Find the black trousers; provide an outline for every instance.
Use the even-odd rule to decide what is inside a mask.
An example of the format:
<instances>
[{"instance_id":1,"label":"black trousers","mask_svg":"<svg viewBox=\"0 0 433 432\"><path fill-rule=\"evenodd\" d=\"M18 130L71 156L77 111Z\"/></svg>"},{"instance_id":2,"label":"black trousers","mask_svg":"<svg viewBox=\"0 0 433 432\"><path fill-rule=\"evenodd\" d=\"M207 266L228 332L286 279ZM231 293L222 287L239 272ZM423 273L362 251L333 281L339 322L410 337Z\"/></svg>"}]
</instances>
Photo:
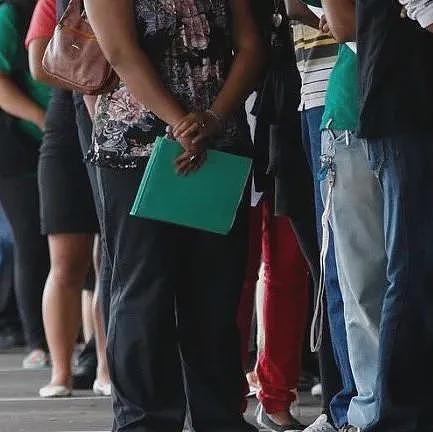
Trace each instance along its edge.
<instances>
[{"instance_id":1,"label":"black trousers","mask_svg":"<svg viewBox=\"0 0 433 432\"><path fill-rule=\"evenodd\" d=\"M96 166L87 163L87 172L90 180L95 206L100 228L101 255L99 281L100 287L99 295L101 296L101 302L103 311L103 315L106 329L108 329L110 302L111 278L112 271L108 255L104 231L101 199L96 176ZM74 93L75 114L81 148L83 155L83 159L87 155L92 143L92 130L93 126L82 96Z\"/></svg>"},{"instance_id":2,"label":"black trousers","mask_svg":"<svg viewBox=\"0 0 433 432\"><path fill-rule=\"evenodd\" d=\"M199 432L235 432L256 431L253 427L245 423L241 415L242 373L239 338L236 323L236 318L246 262L248 228L246 206L242 205L233 231L226 237L128 216L142 176L142 171L99 169L97 173L102 196L105 232L109 256L113 266L110 318L108 336L108 359L114 390L115 432L180 432L183 428L188 400L193 428Z\"/></svg>"},{"instance_id":3,"label":"black trousers","mask_svg":"<svg viewBox=\"0 0 433 432\"><path fill-rule=\"evenodd\" d=\"M49 270L49 257L48 246L46 237L40 234L39 193L36 173L22 176L7 178L0 178L0 200L12 228L14 239L14 281L15 293L27 344L30 349L42 348L46 350L46 343L42 317L42 297L45 283Z\"/></svg>"}]
</instances>

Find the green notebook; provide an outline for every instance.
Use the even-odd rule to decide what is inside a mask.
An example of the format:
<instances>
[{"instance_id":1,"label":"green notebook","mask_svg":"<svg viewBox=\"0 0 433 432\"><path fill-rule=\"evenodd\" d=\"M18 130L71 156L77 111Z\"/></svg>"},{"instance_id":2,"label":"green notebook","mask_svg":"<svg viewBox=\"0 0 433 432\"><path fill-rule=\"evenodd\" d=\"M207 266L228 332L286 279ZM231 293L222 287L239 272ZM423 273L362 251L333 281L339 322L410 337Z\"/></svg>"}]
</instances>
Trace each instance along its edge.
<instances>
[{"instance_id":1,"label":"green notebook","mask_svg":"<svg viewBox=\"0 0 433 432\"><path fill-rule=\"evenodd\" d=\"M176 141L159 137L156 141L131 211L131 215L180 225L221 234L228 234L232 227L250 174L252 160L248 158L213 150L208 151L207 160L199 170L186 176L180 176L176 173L175 160L182 152L182 147Z\"/></svg>"}]
</instances>

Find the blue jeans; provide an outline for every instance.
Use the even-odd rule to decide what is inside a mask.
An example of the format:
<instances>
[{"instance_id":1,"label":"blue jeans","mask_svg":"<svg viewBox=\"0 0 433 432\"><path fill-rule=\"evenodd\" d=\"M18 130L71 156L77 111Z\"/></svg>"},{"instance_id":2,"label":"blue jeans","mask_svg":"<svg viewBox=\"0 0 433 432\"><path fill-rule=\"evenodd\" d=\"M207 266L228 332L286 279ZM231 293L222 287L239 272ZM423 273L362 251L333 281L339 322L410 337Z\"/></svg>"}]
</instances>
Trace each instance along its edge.
<instances>
[{"instance_id":1,"label":"blue jeans","mask_svg":"<svg viewBox=\"0 0 433 432\"><path fill-rule=\"evenodd\" d=\"M375 397L375 386L378 370L379 332L380 320L384 294L386 258L383 229L383 204L381 189L376 177L369 167L366 147L361 140L348 131L325 130L322 135L323 168L325 173L322 184L322 200L331 204L329 218L334 237L337 268L341 291L343 299L349 357L358 394L351 401L348 413L349 423L360 428L366 427L374 418L377 408Z\"/></svg>"},{"instance_id":2,"label":"blue jeans","mask_svg":"<svg viewBox=\"0 0 433 432\"><path fill-rule=\"evenodd\" d=\"M19 319L15 316L10 316L9 310L13 310L15 313L15 307L11 307L10 302L15 302L15 298L13 294L13 239L10 226L2 207L0 206L0 326L19 324Z\"/></svg>"},{"instance_id":3,"label":"blue jeans","mask_svg":"<svg viewBox=\"0 0 433 432\"><path fill-rule=\"evenodd\" d=\"M376 175L382 191L385 247L387 256L385 290L379 337L379 368L375 394L378 401L377 412L374 421L367 427L366 432L431 432L433 428L433 417L431 413L433 402L433 375L432 371L433 359L433 134L414 133L391 138L368 140L367 145L370 167ZM420 386L413 385L420 382Z\"/></svg>"},{"instance_id":4,"label":"blue jeans","mask_svg":"<svg viewBox=\"0 0 433 432\"><path fill-rule=\"evenodd\" d=\"M331 238L327 260L326 294L330 333L335 360L341 377L341 387L330 402L329 410L335 425L340 428L348 423L347 415L351 399L356 395L356 388L349 360L344 315L344 307L338 280L333 243ZM317 175L320 169L321 141L320 125L323 113L323 107L310 109L302 112L303 139L305 148L313 174L314 179L316 211L318 238L322 239L321 218L323 211L323 204L320 189L320 182Z\"/></svg>"}]
</instances>

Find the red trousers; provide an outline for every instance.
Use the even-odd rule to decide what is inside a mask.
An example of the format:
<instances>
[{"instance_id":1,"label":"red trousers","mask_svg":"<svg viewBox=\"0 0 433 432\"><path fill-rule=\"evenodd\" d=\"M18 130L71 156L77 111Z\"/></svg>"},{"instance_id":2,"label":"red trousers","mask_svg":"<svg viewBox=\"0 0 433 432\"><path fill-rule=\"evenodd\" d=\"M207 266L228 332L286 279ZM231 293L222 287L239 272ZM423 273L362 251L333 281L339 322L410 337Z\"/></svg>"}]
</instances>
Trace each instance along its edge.
<instances>
[{"instance_id":1,"label":"red trousers","mask_svg":"<svg viewBox=\"0 0 433 432\"><path fill-rule=\"evenodd\" d=\"M238 323L241 335L241 346L244 365L248 365L250 333L256 287L261 262L264 262L264 284L263 319L264 345L259 352L256 369L261 387L259 398L268 414L280 412L288 409L295 398L293 391L297 386L301 368L301 362L309 302L309 285L308 268L288 219L284 217L274 216L270 205L265 200L257 207L251 208L250 225L250 240L248 264L238 317Z\"/></svg>"}]
</instances>

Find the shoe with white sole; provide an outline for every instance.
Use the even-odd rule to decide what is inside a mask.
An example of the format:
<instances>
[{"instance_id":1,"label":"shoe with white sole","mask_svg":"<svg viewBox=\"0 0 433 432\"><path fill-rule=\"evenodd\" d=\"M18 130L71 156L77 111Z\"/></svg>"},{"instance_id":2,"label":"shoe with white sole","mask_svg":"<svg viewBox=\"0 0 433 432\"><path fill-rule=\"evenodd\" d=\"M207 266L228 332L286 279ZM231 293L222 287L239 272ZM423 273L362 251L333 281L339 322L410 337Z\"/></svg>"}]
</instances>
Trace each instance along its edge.
<instances>
[{"instance_id":1,"label":"shoe with white sole","mask_svg":"<svg viewBox=\"0 0 433 432\"><path fill-rule=\"evenodd\" d=\"M56 398L69 397L73 394L71 388L61 385L51 385L49 384L39 390L39 396L42 398Z\"/></svg>"},{"instance_id":2,"label":"shoe with white sole","mask_svg":"<svg viewBox=\"0 0 433 432\"><path fill-rule=\"evenodd\" d=\"M361 432L361 429L357 427L349 425L348 425L341 428L340 427L339 432Z\"/></svg>"},{"instance_id":3,"label":"shoe with white sole","mask_svg":"<svg viewBox=\"0 0 433 432\"><path fill-rule=\"evenodd\" d=\"M316 421L305 429L304 432L337 432L333 425L328 422L327 414L323 414L317 418Z\"/></svg>"},{"instance_id":4,"label":"shoe with white sole","mask_svg":"<svg viewBox=\"0 0 433 432\"><path fill-rule=\"evenodd\" d=\"M111 396L111 383L105 384L100 383L98 380L95 380L93 386L93 391L95 395L100 396Z\"/></svg>"},{"instance_id":5,"label":"shoe with white sole","mask_svg":"<svg viewBox=\"0 0 433 432\"><path fill-rule=\"evenodd\" d=\"M279 425L272 421L272 420L266 413L264 408L262 404L259 404L256 412L257 422L259 425L267 430L274 432L302 432L306 427L295 419L293 419L292 424L288 425Z\"/></svg>"},{"instance_id":6,"label":"shoe with white sole","mask_svg":"<svg viewBox=\"0 0 433 432\"><path fill-rule=\"evenodd\" d=\"M48 354L44 351L40 349L35 349L28 354L24 359L21 366L25 369L30 370L45 369L49 364L49 359Z\"/></svg>"}]
</instances>

